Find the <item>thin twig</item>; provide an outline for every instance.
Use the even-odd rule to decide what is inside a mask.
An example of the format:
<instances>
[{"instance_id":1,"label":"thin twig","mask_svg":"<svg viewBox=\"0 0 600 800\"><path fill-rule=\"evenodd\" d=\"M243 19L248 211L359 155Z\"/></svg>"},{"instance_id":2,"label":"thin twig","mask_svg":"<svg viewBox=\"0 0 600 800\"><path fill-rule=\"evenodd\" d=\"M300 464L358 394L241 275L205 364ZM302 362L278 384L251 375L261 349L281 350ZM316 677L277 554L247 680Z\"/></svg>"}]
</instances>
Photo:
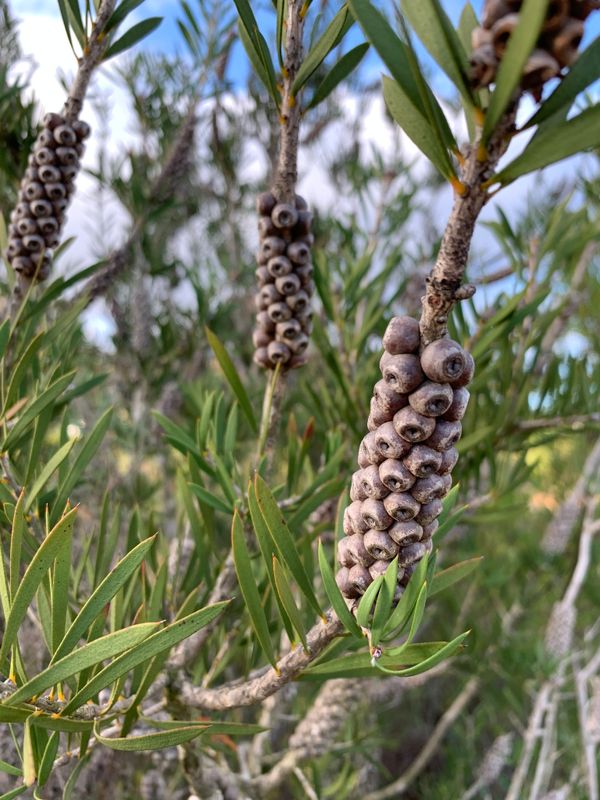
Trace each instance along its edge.
<instances>
[{"instance_id":1,"label":"thin twig","mask_svg":"<svg viewBox=\"0 0 600 800\"><path fill-rule=\"evenodd\" d=\"M600 412L592 412L588 414L575 415L564 417L559 416L553 417L540 417L529 420L523 420L515 424L515 428L520 431L534 431L552 428L568 428L574 431L583 430L587 424L600 424Z\"/></svg>"}]
</instances>

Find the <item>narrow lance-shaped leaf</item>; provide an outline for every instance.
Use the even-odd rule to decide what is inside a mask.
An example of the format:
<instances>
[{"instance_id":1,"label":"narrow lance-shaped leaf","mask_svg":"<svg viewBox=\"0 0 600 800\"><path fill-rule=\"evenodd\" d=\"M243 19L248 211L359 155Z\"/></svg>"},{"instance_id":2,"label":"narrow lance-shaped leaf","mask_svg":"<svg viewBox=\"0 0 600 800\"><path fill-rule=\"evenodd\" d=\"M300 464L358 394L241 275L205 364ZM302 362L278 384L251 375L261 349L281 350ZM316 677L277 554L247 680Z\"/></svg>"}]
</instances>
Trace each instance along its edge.
<instances>
[{"instance_id":1,"label":"narrow lance-shaped leaf","mask_svg":"<svg viewBox=\"0 0 600 800\"><path fill-rule=\"evenodd\" d=\"M25 512L30 509L38 495L51 477L68 456L76 441L75 439L70 439L55 453L44 467L28 492L25 504Z\"/></svg>"},{"instance_id":2,"label":"narrow lance-shaped leaf","mask_svg":"<svg viewBox=\"0 0 600 800\"><path fill-rule=\"evenodd\" d=\"M67 621L72 550L73 534L72 527L69 535L65 535L61 546L58 551L54 562L51 587L51 650L55 651L64 635Z\"/></svg>"},{"instance_id":3,"label":"narrow lance-shaped leaf","mask_svg":"<svg viewBox=\"0 0 600 800\"><path fill-rule=\"evenodd\" d=\"M20 438L30 424L38 417L41 412L55 402L60 395L64 392L71 382L76 372L71 372L58 379L46 389L36 399L29 403L5 439L2 445L3 450L10 451L15 442Z\"/></svg>"},{"instance_id":4,"label":"narrow lance-shaped leaf","mask_svg":"<svg viewBox=\"0 0 600 800\"><path fill-rule=\"evenodd\" d=\"M335 581L335 577L325 554L322 543L319 539L318 552L318 557L320 569L326 594L336 614L347 630L357 638L363 640L363 635L352 614L346 605L342 595Z\"/></svg>"},{"instance_id":5,"label":"narrow lance-shaped leaf","mask_svg":"<svg viewBox=\"0 0 600 800\"><path fill-rule=\"evenodd\" d=\"M389 617L397 584L398 568L398 560L396 556L389 564L383 576L383 581L377 599L375 606L371 628L371 646L374 647L378 645L385 625Z\"/></svg>"},{"instance_id":6,"label":"narrow lance-shaped leaf","mask_svg":"<svg viewBox=\"0 0 600 800\"><path fill-rule=\"evenodd\" d=\"M332 68L319 85L309 103L306 109L310 109L315 107L329 96L339 84L347 78L357 67L365 55L369 48L369 43L364 43L357 46L345 54Z\"/></svg>"},{"instance_id":7,"label":"narrow lance-shaped leaf","mask_svg":"<svg viewBox=\"0 0 600 800\"><path fill-rule=\"evenodd\" d=\"M380 575L368 586L359 603L356 615L357 624L362 628L367 628L369 621L373 605L375 601L383 580L383 576Z\"/></svg>"},{"instance_id":8,"label":"narrow lance-shaped leaf","mask_svg":"<svg viewBox=\"0 0 600 800\"><path fill-rule=\"evenodd\" d=\"M137 736L112 738L103 736L100 731L99 723L97 721L94 726L94 735L101 744L113 750L131 752L149 751L173 747L192 741L206 731L209 726L200 724L195 725L191 724L183 729L178 727L168 731Z\"/></svg>"},{"instance_id":9,"label":"narrow lance-shaped leaf","mask_svg":"<svg viewBox=\"0 0 600 800\"><path fill-rule=\"evenodd\" d=\"M452 585L468 575L478 567L482 561L482 557L476 557L459 563L445 569L437 573L433 577L428 595L432 596Z\"/></svg>"},{"instance_id":10,"label":"narrow lance-shaped leaf","mask_svg":"<svg viewBox=\"0 0 600 800\"><path fill-rule=\"evenodd\" d=\"M103 58L103 62L131 48L158 28L162 21L163 17L151 17L136 24L112 44L108 47Z\"/></svg>"},{"instance_id":11,"label":"narrow lance-shaped leaf","mask_svg":"<svg viewBox=\"0 0 600 800\"><path fill-rule=\"evenodd\" d=\"M348 15L348 9L345 4L332 20L322 35L308 52L305 56L294 81L292 87L292 93L296 95L324 60L331 51L339 42L341 37L345 32ZM349 22L353 23L352 18Z\"/></svg>"},{"instance_id":12,"label":"narrow lance-shaped leaf","mask_svg":"<svg viewBox=\"0 0 600 800\"><path fill-rule=\"evenodd\" d=\"M10 540L10 596L13 600L16 595L21 578L20 573L21 555L25 523L24 509L25 491L22 490L14 510L13 521Z\"/></svg>"},{"instance_id":13,"label":"narrow lance-shaped leaf","mask_svg":"<svg viewBox=\"0 0 600 800\"><path fill-rule=\"evenodd\" d=\"M394 637L405 626L409 619L418 595L422 587L426 577L429 560L429 556L427 554L419 563L397 605L387 622L384 628L384 636Z\"/></svg>"},{"instance_id":14,"label":"narrow lance-shaped leaf","mask_svg":"<svg viewBox=\"0 0 600 800\"><path fill-rule=\"evenodd\" d=\"M305 651L307 651L308 647L306 639L305 630L301 615L296 605L290 585L286 575L276 556L273 556L273 571L277 592L283 606L291 622L301 641Z\"/></svg>"},{"instance_id":15,"label":"narrow lance-shaped leaf","mask_svg":"<svg viewBox=\"0 0 600 800\"><path fill-rule=\"evenodd\" d=\"M215 334L207 328L205 328L208 341L220 365L222 370L234 393L253 431L256 433L258 428L250 400L232 361L223 345Z\"/></svg>"},{"instance_id":16,"label":"narrow lance-shaped leaf","mask_svg":"<svg viewBox=\"0 0 600 800\"><path fill-rule=\"evenodd\" d=\"M373 666L371 653L365 652L353 653L329 660L324 660L302 672L301 680L309 680L337 678L370 677L378 676ZM383 654L379 659L380 664L390 669L399 669L420 663L438 653L448 643L444 642L428 642L424 643L414 643L401 648L401 653L395 652L396 648L384 649Z\"/></svg>"},{"instance_id":17,"label":"narrow lance-shaped leaf","mask_svg":"<svg viewBox=\"0 0 600 800\"><path fill-rule=\"evenodd\" d=\"M376 662L377 669L385 673L407 677L424 673L455 653L460 647L467 636L469 635L470 631L461 634L447 644L435 654L414 666L406 669L396 670L386 668L383 664Z\"/></svg>"}]
</instances>

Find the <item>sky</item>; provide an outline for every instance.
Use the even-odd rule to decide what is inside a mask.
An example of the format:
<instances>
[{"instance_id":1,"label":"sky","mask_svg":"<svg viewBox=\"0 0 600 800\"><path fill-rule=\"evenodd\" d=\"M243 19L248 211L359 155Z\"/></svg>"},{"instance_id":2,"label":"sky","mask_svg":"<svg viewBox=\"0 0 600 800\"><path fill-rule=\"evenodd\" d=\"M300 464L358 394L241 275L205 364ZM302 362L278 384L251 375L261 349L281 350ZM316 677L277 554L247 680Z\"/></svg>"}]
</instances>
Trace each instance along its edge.
<instances>
[{"instance_id":1,"label":"sky","mask_svg":"<svg viewBox=\"0 0 600 800\"><path fill-rule=\"evenodd\" d=\"M32 89L46 111L60 109L64 100L64 91L58 79L60 70L72 73L75 66L74 59L68 47L56 0L9 0L12 13L19 21L19 31L23 53L36 64L31 79ZM78 238L68 254L70 269L82 268L89 263L89 251L97 247L87 209L96 189L90 178L83 175L78 180L78 190L69 214L65 236L74 235ZM95 86L111 95L110 150L116 154L135 142L136 136L132 114L125 93L112 78L110 63L95 78ZM152 52L172 53L185 50L176 24L179 8L179 0L146 0L130 19L134 20L154 16L164 16L163 24L140 45ZM335 198L326 188L327 180L317 158L301 153L300 170L302 178L300 190L313 204L326 204ZM389 151L398 145L385 122L383 102L379 97L371 103L363 120L361 137L365 144L376 143ZM499 204L509 217L516 213L536 179L529 176L503 190L485 210L482 219L494 219ZM106 337L110 318L97 307L87 319L87 334L95 339ZM418 54L430 72L435 89L443 95L449 92L450 84L425 51L421 47ZM109 202L107 210L113 220L112 233L117 241L126 234L127 219L118 206ZM432 212L443 220L450 208L452 198L450 188L438 192L432 205ZM544 170L544 178L549 183L573 170L572 159ZM237 46L231 65L231 75L245 75L249 67L241 47ZM490 234L480 224L473 251L485 254L491 243ZM383 68L375 52L370 52L361 67L371 75L377 77ZM258 17L261 25L272 25L272 14L267 13L271 2L252 3L253 8L259 7ZM585 44L600 33L600 11L587 23ZM463 3L452 0L441 0L451 19L457 22ZM87 167L94 164L97 151L92 137L84 163ZM404 136L403 145L407 156L422 159L415 147ZM323 147L335 148L340 129L334 127ZM344 99L350 116L357 99L346 92ZM94 112L88 103L82 116L94 125ZM532 109L531 101L523 101L523 116ZM478 13L484 0L474 0L473 5ZM361 40L360 31L350 32L357 42ZM233 0L222 0L224 6L234 7ZM31 60L24 69L31 69Z\"/></svg>"}]
</instances>

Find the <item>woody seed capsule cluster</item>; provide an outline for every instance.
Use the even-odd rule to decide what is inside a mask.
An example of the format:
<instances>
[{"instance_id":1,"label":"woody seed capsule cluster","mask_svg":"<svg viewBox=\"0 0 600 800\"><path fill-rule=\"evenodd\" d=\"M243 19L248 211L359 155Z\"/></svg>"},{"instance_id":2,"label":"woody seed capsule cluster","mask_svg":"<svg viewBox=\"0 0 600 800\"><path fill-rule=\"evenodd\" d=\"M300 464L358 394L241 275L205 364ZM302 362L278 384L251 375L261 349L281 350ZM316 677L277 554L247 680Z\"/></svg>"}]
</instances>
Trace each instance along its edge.
<instances>
[{"instance_id":1,"label":"woody seed capsule cluster","mask_svg":"<svg viewBox=\"0 0 600 800\"><path fill-rule=\"evenodd\" d=\"M383 339L385 350L380 362L382 378L375 386L367 425L369 432L361 442L358 455L359 470L352 476L351 501L344 514L344 537L338 544L338 560L341 566L336 578L340 591L351 602L362 595L370 583L386 570L390 561L398 557L398 595L400 595L421 558L432 550L432 538L439 524L437 519L442 509L442 499L452 487L451 473L458 459L455 447L462 433L461 420L465 413L469 397L467 385L473 377L474 365L472 357L455 342L446 338L432 342L420 353L420 332L417 320L406 316L391 319Z\"/></svg>"},{"instance_id":2,"label":"woody seed capsule cluster","mask_svg":"<svg viewBox=\"0 0 600 800\"><path fill-rule=\"evenodd\" d=\"M312 278L311 247L313 243L313 237L310 231L312 216L304 199L296 195L294 205L277 202L273 194L266 192L258 197L257 203L260 244L257 259L258 268L256 272L259 288L255 298L257 314L253 340L255 350L254 361L263 368L274 369L279 363L286 369L298 367L306 363L306 351L312 326L311 298L314 292L314 284Z\"/></svg>"},{"instance_id":3,"label":"woody seed capsule cluster","mask_svg":"<svg viewBox=\"0 0 600 800\"><path fill-rule=\"evenodd\" d=\"M523 90L531 92L536 101L540 101L544 84L558 75L563 68L571 65L576 60L584 29L584 21L592 11L600 8L600 0L550 0L542 29L535 48L525 66L521 85ZM519 13L523 0L486 0L482 15L481 27L475 28L472 33L472 44L471 67L473 84L477 88L484 87L494 82L499 65L504 55L511 35L519 20Z\"/></svg>"},{"instance_id":4,"label":"woody seed capsule cluster","mask_svg":"<svg viewBox=\"0 0 600 800\"><path fill-rule=\"evenodd\" d=\"M79 170L81 157L84 151L84 141L90 134L89 124L78 120L69 125L59 114L49 114L44 117L43 126L28 160L28 165L20 187L17 205L11 214L8 235L7 258L14 270L28 279L37 274L38 281L46 279L50 273L51 261L50 251L57 247L60 241L60 233L70 198L74 191L74 182Z\"/></svg>"}]
</instances>

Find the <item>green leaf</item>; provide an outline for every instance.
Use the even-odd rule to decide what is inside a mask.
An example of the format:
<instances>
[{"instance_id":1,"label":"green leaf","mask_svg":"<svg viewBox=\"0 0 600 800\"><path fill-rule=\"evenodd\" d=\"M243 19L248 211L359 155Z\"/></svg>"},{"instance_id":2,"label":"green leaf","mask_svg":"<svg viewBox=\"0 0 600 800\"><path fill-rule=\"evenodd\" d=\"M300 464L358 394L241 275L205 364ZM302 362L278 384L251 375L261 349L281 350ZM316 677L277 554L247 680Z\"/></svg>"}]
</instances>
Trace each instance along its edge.
<instances>
[{"instance_id":1,"label":"green leaf","mask_svg":"<svg viewBox=\"0 0 600 800\"><path fill-rule=\"evenodd\" d=\"M71 28L69 18L68 10L66 4L66 0L58 0L58 4L61 16L67 37L70 45L73 50L73 44L71 36Z\"/></svg>"},{"instance_id":2,"label":"green leaf","mask_svg":"<svg viewBox=\"0 0 600 800\"><path fill-rule=\"evenodd\" d=\"M397 670L389 669L377 662L375 667L385 673L408 677L419 674L424 673L455 653L460 647L465 638L469 635L470 631L466 631L444 646L435 654L417 664L416 666L405 669Z\"/></svg>"},{"instance_id":3,"label":"green leaf","mask_svg":"<svg viewBox=\"0 0 600 800\"><path fill-rule=\"evenodd\" d=\"M241 408L254 432L258 433L258 428L250 400L232 361L223 345L215 334L207 328L205 328L208 341L220 365L222 370L234 393L238 401Z\"/></svg>"},{"instance_id":4,"label":"green leaf","mask_svg":"<svg viewBox=\"0 0 600 800\"><path fill-rule=\"evenodd\" d=\"M397 605L384 628L384 635L388 638L392 638L403 629L409 619L418 595L424 583L427 572L429 557L427 553L420 561Z\"/></svg>"},{"instance_id":5,"label":"green leaf","mask_svg":"<svg viewBox=\"0 0 600 800\"><path fill-rule=\"evenodd\" d=\"M53 768L58 749L60 737L60 733L56 731L51 734L48 740L47 744L40 762L38 773L38 784L41 788L47 781Z\"/></svg>"},{"instance_id":6,"label":"green leaf","mask_svg":"<svg viewBox=\"0 0 600 800\"><path fill-rule=\"evenodd\" d=\"M1 795L0 796L0 800L12 800L25 792L29 787L25 785L21 785Z\"/></svg>"},{"instance_id":7,"label":"green leaf","mask_svg":"<svg viewBox=\"0 0 600 800\"><path fill-rule=\"evenodd\" d=\"M367 628L373 605L380 588L383 582L383 576L378 576L367 588L359 603L356 615L357 624L362 628Z\"/></svg>"},{"instance_id":8,"label":"green leaf","mask_svg":"<svg viewBox=\"0 0 600 800\"><path fill-rule=\"evenodd\" d=\"M58 379L53 383L34 400L27 405L8 435L4 441L2 447L4 451L9 451L15 442L19 439L31 422L33 422L45 408L49 407L65 390L71 382L76 372L71 372Z\"/></svg>"},{"instance_id":9,"label":"green leaf","mask_svg":"<svg viewBox=\"0 0 600 800\"><path fill-rule=\"evenodd\" d=\"M64 516L50 532L41 545L31 560L21 581L13 601L10 613L6 621L4 634L0 650L0 669L2 669L10 649L16 640L17 632L38 589L65 540L70 537L77 509L74 508Z\"/></svg>"},{"instance_id":10,"label":"green leaf","mask_svg":"<svg viewBox=\"0 0 600 800\"><path fill-rule=\"evenodd\" d=\"M239 16L238 28L240 39L257 74L269 92L276 105L280 103L273 64L264 38L260 31L248 0L234 0Z\"/></svg>"},{"instance_id":11,"label":"green leaf","mask_svg":"<svg viewBox=\"0 0 600 800\"><path fill-rule=\"evenodd\" d=\"M94 726L94 735L100 743L112 750L131 752L150 751L179 745L191 741L199 736L207 730L207 726L199 724L182 728L178 727L159 733L146 734L138 736L120 738L111 738L101 735L98 721Z\"/></svg>"},{"instance_id":12,"label":"green leaf","mask_svg":"<svg viewBox=\"0 0 600 800\"><path fill-rule=\"evenodd\" d=\"M373 665L371 655L366 652L345 655L328 661L324 660L304 670L299 679L304 680L343 678L377 677L377 671ZM398 669L420 663L424 660L433 656L446 646L446 642L433 642L429 643L414 643L402 648L401 654L395 653L393 649L385 650L379 660L382 665L390 669Z\"/></svg>"},{"instance_id":13,"label":"green leaf","mask_svg":"<svg viewBox=\"0 0 600 800\"><path fill-rule=\"evenodd\" d=\"M542 130L532 138L523 153L492 178L494 182L499 182L505 186L521 176L544 167L580 152L600 146L600 106L596 105L585 110L577 116Z\"/></svg>"},{"instance_id":14,"label":"green leaf","mask_svg":"<svg viewBox=\"0 0 600 800\"><path fill-rule=\"evenodd\" d=\"M486 112L482 135L483 144L487 143L507 108L521 80L524 68L538 38L547 10L548 0L525 0L519 12L518 24L512 33L498 70L495 89L491 96L490 104Z\"/></svg>"},{"instance_id":15,"label":"green leaf","mask_svg":"<svg viewBox=\"0 0 600 800\"><path fill-rule=\"evenodd\" d=\"M278 60L281 68L284 64L283 47L283 34L285 17L287 5L287 0L276 0L276 48Z\"/></svg>"},{"instance_id":16,"label":"green leaf","mask_svg":"<svg viewBox=\"0 0 600 800\"><path fill-rule=\"evenodd\" d=\"M4 357L8 343L10 339L10 319L6 319L0 326L0 360Z\"/></svg>"},{"instance_id":17,"label":"green leaf","mask_svg":"<svg viewBox=\"0 0 600 800\"><path fill-rule=\"evenodd\" d=\"M257 724L221 721L205 718L196 721L192 720L183 721L169 720L159 720L142 717L141 722L155 728L162 729L173 729L187 727L194 724L199 724L208 726L206 732L212 735L252 735L266 731L269 729Z\"/></svg>"},{"instance_id":18,"label":"green leaf","mask_svg":"<svg viewBox=\"0 0 600 800\"><path fill-rule=\"evenodd\" d=\"M269 662L276 669L277 661L273 648L267 620L262 605L255 579L251 569L250 557L246 543L242 520L236 511L233 519L232 528L232 549L235 568L239 584L250 619L258 640Z\"/></svg>"},{"instance_id":19,"label":"green leaf","mask_svg":"<svg viewBox=\"0 0 600 800\"><path fill-rule=\"evenodd\" d=\"M42 470L36 479L28 493L25 505L25 511L29 510L40 492L54 473L68 456L75 443L76 439L70 439L55 453Z\"/></svg>"},{"instance_id":20,"label":"green leaf","mask_svg":"<svg viewBox=\"0 0 600 800\"><path fill-rule=\"evenodd\" d=\"M233 506L223 499L213 494L200 485L192 483L188 483L189 487L193 493L197 495L202 502L217 510L229 515L234 512Z\"/></svg>"},{"instance_id":21,"label":"green leaf","mask_svg":"<svg viewBox=\"0 0 600 800\"><path fill-rule=\"evenodd\" d=\"M22 490L15 507L10 539L10 568L9 572L10 586L10 597L14 600L21 580L20 569L23 538L25 526L24 505L25 492Z\"/></svg>"},{"instance_id":22,"label":"green leaf","mask_svg":"<svg viewBox=\"0 0 600 800\"><path fill-rule=\"evenodd\" d=\"M131 12L142 4L146 0L122 0L113 13L109 18L105 27L105 31L106 33L118 27Z\"/></svg>"},{"instance_id":23,"label":"green leaf","mask_svg":"<svg viewBox=\"0 0 600 800\"><path fill-rule=\"evenodd\" d=\"M229 601L224 601L206 607L175 621L148 637L142 642L120 656L98 673L69 700L62 713L66 715L82 705L89 699L116 680L141 664L147 663L151 658L164 651L170 649L181 641L192 635L215 619L227 605ZM154 629L155 624L150 623Z\"/></svg>"},{"instance_id":24,"label":"green leaf","mask_svg":"<svg viewBox=\"0 0 600 800\"><path fill-rule=\"evenodd\" d=\"M105 61L131 48L158 28L164 18L160 17L151 17L140 22L135 25L107 48L102 60Z\"/></svg>"},{"instance_id":25,"label":"green leaf","mask_svg":"<svg viewBox=\"0 0 600 800\"><path fill-rule=\"evenodd\" d=\"M85 669L133 648L149 636L156 627L156 623L145 623L129 627L102 637L84 645L48 667L36 676L20 687L4 702L12 704L23 702ZM68 713L65 707L64 714Z\"/></svg>"},{"instance_id":26,"label":"green leaf","mask_svg":"<svg viewBox=\"0 0 600 800\"><path fill-rule=\"evenodd\" d=\"M326 594L337 616L349 632L358 639L361 640L365 637L356 622L353 615L348 608L336 583L334 575L328 561L321 541L319 539L318 550L318 557L320 570Z\"/></svg>"},{"instance_id":27,"label":"green leaf","mask_svg":"<svg viewBox=\"0 0 600 800\"><path fill-rule=\"evenodd\" d=\"M383 581L376 602L371 628L370 643L372 647L378 646L385 625L389 617L392 607L393 600L397 583L398 569L398 560L396 556L389 564L383 576Z\"/></svg>"},{"instance_id":28,"label":"green leaf","mask_svg":"<svg viewBox=\"0 0 600 800\"><path fill-rule=\"evenodd\" d=\"M23 771L19 768L15 767L0 759L0 771L7 774L14 776L21 776Z\"/></svg>"},{"instance_id":29,"label":"green leaf","mask_svg":"<svg viewBox=\"0 0 600 800\"><path fill-rule=\"evenodd\" d=\"M600 37L598 37L582 52L554 91L525 125L521 129L526 129L543 122L566 107L570 107L579 94L600 78Z\"/></svg>"},{"instance_id":30,"label":"green leaf","mask_svg":"<svg viewBox=\"0 0 600 800\"><path fill-rule=\"evenodd\" d=\"M51 584L51 651L55 651L64 635L67 622L72 551L73 534L72 527L69 534L64 536L62 544L57 553L54 563Z\"/></svg>"},{"instance_id":31,"label":"green leaf","mask_svg":"<svg viewBox=\"0 0 600 800\"><path fill-rule=\"evenodd\" d=\"M35 356L45 342L45 337L42 332L34 336L19 359L15 367L11 371L11 375L6 392L2 413L4 415L8 409L16 400L22 385L24 377L32 362Z\"/></svg>"},{"instance_id":32,"label":"green leaf","mask_svg":"<svg viewBox=\"0 0 600 800\"><path fill-rule=\"evenodd\" d=\"M305 652L309 652L305 633L305 629L300 612L295 602L291 588L286 575L281 565L276 556L273 556L273 571L277 593L286 612L295 630L300 638Z\"/></svg>"},{"instance_id":33,"label":"green leaf","mask_svg":"<svg viewBox=\"0 0 600 800\"><path fill-rule=\"evenodd\" d=\"M408 635L405 644L408 645L413 641L417 633L423 617L428 594L427 589L429 588L426 580L421 587L417 597L412 615L411 623Z\"/></svg>"},{"instance_id":34,"label":"green leaf","mask_svg":"<svg viewBox=\"0 0 600 800\"><path fill-rule=\"evenodd\" d=\"M456 564L441 571L434 575L428 595L432 596L447 588L468 575L480 565L483 557L476 557Z\"/></svg>"},{"instance_id":35,"label":"green leaf","mask_svg":"<svg viewBox=\"0 0 600 800\"><path fill-rule=\"evenodd\" d=\"M53 663L67 654L76 646L79 640L92 623L102 612L106 606L140 565L156 539L156 534L141 542L122 558L102 581L90 596L73 621L53 656L51 663Z\"/></svg>"},{"instance_id":36,"label":"green leaf","mask_svg":"<svg viewBox=\"0 0 600 800\"><path fill-rule=\"evenodd\" d=\"M307 109L312 109L327 98L340 83L348 77L357 67L365 55L369 48L369 43L362 43L345 54L333 67L316 89L313 96L308 104Z\"/></svg>"},{"instance_id":37,"label":"green leaf","mask_svg":"<svg viewBox=\"0 0 600 800\"><path fill-rule=\"evenodd\" d=\"M292 85L292 94L297 95L305 84L322 63L327 56L338 43L345 32L348 15L348 9L345 4L331 21L327 28L305 56Z\"/></svg>"},{"instance_id":38,"label":"green leaf","mask_svg":"<svg viewBox=\"0 0 600 800\"><path fill-rule=\"evenodd\" d=\"M280 559L291 572L301 591L317 614L323 617L323 613L315 596L312 585L300 558L294 540L276 501L263 479L257 473L255 481L255 492L261 513L279 553Z\"/></svg>"},{"instance_id":39,"label":"green leaf","mask_svg":"<svg viewBox=\"0 0 600 800\"><path fill-rule=\"evenodd\" d=\"M71 800L73 796L73 791L82 772L87 766L92 754L89 750L85 755L81 756L77 761L74 768L70 774L63 791L62 800Z\"/></svg>"}]
</instances>

